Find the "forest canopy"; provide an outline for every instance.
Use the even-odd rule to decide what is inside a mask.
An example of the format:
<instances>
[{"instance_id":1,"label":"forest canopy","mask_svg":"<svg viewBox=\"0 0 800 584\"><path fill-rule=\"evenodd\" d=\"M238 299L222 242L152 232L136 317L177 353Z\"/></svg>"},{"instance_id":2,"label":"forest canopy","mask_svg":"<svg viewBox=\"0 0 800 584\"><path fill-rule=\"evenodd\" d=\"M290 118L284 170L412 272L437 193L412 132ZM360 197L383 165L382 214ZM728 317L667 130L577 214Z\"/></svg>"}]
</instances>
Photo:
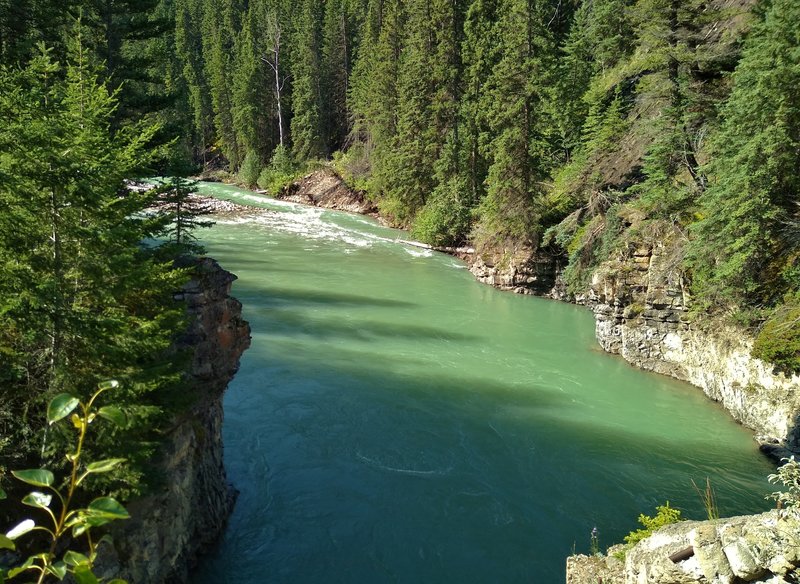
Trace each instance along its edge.
<instances>
[{"instance_id":1,"label":"forest canopy","mask_svg":"<svg viewBox=\"0 0 800 584\"><path fill-rule=\"evenodd\" d=\"M755 352L785 372L799 371L800 250L800 92L800 5L793 0L161 0L113 2L109 0L0 0L0 62L5 63L5 106L43 60L41 42L51 66L67 64L76 18L82 19L84 62L115 102L104 113L110 135L124 138L147 126L146 149L157 151L156 170L166 174L190 173L203 167L225 171L245 184L276 190L312 161L328 161L352 187L366 192L389 220L432 245L465 245L500 253L521 247L566 259L565 281L572 294L584 292L597 266L643 242L665 241L699 314L731 316L758 334ZM45 114L33 110L8 115L37 117Z\"/></svg>"}]
</instances>

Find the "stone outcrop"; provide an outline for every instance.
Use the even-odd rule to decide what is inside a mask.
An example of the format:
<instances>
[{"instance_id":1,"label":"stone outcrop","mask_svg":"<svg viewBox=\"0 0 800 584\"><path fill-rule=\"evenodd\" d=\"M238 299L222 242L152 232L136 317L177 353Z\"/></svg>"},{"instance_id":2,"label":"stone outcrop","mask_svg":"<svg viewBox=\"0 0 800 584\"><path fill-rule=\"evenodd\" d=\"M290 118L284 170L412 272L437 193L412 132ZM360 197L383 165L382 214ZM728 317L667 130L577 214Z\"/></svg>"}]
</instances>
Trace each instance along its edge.
<instances>
[{"instance_id":1,"label":"stone outcrop","mask_svg":"<svg viewBox=\"0 0 800 584\"><path fill-rule=\"evenodd\" d=\"M567 295L560 277L563 259L525 248L510 248L502 252L483 252L460 254L478 280L503 290L541 295L586 305L594 311L596 318L596 338L605 351L619 355L637 367L683 380L700 387L709 398L720 403L736 420L753 430L764 451L776 460L800 449L800 376L789 377L773 372L771 365L750 356L752 337L728 324L717 322L694 323L689 311L691 298L681 270L681 243L677 235L666 233L652 242L631 246L597 268L585 293L575 296Z\"/></svg>"},{"instance_id":2,"label":"stone outcrop","mask_svg":"<svg viewBox=\"0 0 800 584\"><path fill-rule=\"evenodd\" d=\"M222 394L238 368L240 357L250 342L249 324L241 317L241 304L229 295L235 276L224 270L212 259L203 259L195 267L196 275L175 299L185 302L191 318L190 327L178 342L178 349L193 350L192 364L187 381L187 391L191 392L193 405L168 429L155 471L165 479L162 488L153 494L129 503L128 508L132 519L115 524L113 533L116 550L100 561L98 574L106 578L120 577L137 584L185 583L190 569L200 554L220 536L234 503L236 492L228 482L223 464L222 423Z\"/></svg>"},{"instance_id":3,"label":"stone outcrop","mask_svg":"<svg viewBox=\"0 0 800 584\"><path fill-rule=\"evenodd\" d=\"M596 318L596 338L606 351L617 354L638 367L684 380L701 388L709 398L720 403L737 421L754 430L765 451L778 457L790 451L800 451L800 377L773 373L771 365L750 356L752 337L728 324L713 322L693 323L689 314L690 298L676 264L674 248L668 240L631 249L623 256L605 263L595 271L590 289L585 300L593 305Z\"/></svg>"},{"instance_id":4,"label":"stone outcrop","mask_svg":"<svg viewBox=\"0 0 800 584\"><path fill-rule=\"evenodd\" d=\"M509 246L501 251L489 250L454 253L467 262L470 271L480 282L491 285L499 289L522 294L530 294L548 296L558 296L559 275L561 270L560 258L541 252L534 253L530 248L522 246Z\"/></svg>"},{"instance_id":5,"label":"stone outcrop","mask_svg":"<svg viewBox=\"0 0 800 584\"><path fill-rule=\"evenodd\" d=\"M796 515L776 510L761 514L735 517L711 521L686 521L664 527L626 552L623 561L614 557L614 552L623 550L620 545L610 549L608 556L572 556L567 561L567 584L705 584L763 583L784 584L795 582L800 575L800 520Z\"/></svg>"},{"instance_id":6,"label":"stone outcrop","mask_svg":"<svg viewBox=\"0 0 800 584\"><path fill-rule=\"evenodd\" d=\"M276 198L303 204L355 213L377 216L378 208L373 202L368 200L362 192L350 189L338 175L329 168L324 168L309 174L287 186Z\"/></svg>"}]
</instances>

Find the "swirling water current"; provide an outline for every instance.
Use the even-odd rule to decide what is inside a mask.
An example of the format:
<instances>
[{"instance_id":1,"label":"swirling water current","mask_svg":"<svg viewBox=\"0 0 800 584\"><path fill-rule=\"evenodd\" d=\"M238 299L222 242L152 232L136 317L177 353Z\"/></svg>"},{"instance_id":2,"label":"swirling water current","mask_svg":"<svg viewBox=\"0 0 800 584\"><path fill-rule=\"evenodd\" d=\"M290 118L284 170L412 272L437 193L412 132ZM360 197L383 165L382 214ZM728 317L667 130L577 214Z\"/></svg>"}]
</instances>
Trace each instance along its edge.
<instances>
[{"instance_id":1,"label":"swirling water current","mask_svg":"<svg viewBox=\"0 0 800 584\"><path fill-rule=\"evenodd\" d=\"M594 340L593 316L586 308L502 292L478 283L457 259L402 243L408 234L377 225L368 218L276 201L226 185L202 183L201 193L266 209L265 213L246 219L222 220L201 235L209 253L239 277L233 291L252 326L253 343L225 397L225 454L228 477L241 492L223 539L201 562L191 579L194 584L522 583L562 584L566 555L590 550L590 531L597 526L601 548L616 542L637 526L636 518L668 500L688 517L704 519L704 510L691 481L703 486L709 476L724 516L764 510L770 464L759 455L750 434L692 386L634 369L619 358L603 353Z\"/></svg>"}]
</instances>

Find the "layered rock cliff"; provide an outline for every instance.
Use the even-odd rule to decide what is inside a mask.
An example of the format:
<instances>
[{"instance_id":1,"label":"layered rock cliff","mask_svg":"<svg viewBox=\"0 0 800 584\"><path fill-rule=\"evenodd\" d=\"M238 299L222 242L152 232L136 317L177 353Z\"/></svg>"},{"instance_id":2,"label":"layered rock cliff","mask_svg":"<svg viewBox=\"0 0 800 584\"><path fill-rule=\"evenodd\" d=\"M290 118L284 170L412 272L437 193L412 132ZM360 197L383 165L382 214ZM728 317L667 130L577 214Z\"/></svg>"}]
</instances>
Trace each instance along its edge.
<instances>
[{"instance_id":1,"label":"layered rock cliff","mask_svg":"<svg viewBox=\"0 0 800 584\"><path fill-rule=\"evenodd\" d=\"M194 353L186 382L187 392L191 392L193 405L168 428L158 461L154 462L156 473L164 478L162 490L128 504L132 519L117 524L113 533L116 551L102 561L98 573L107 578L120 577L137 584L185 583L198 556L220 536L234 503L236 492L228 482L223 462L223 447L221 433L223 417L222 396L229 382L238 369L240 357L250 344L250 326L241 317L241 304L229 294L236 276L222 269L214 260L206 258L199 261L194 269L195 275L175 299L186 303L191 325L178 342L178 349L188 349Z\"/></svg>"},{"instance_id":2,"label":"layered rock cliff","mask_svg":"<svg viewBox=\"0 0 800 584\"><path fill-rule=\"evenodd\" d=\"M668 239L647 245L633 246L595 271L587 297L593 306L596 317L596 338L606 351L617 354L638 367L684 380L701 388L709 398L720 403L735 419L754 431L764 451L779 457L789 451L800 452L800 377L774 373L770 365L749 355L753 340L746 332L726 323L692 318L689 311L691 301L680 271L676 267L674 249Z\"/></svg>"},{"instance_id":3,"label":"layered rock cliff","mask_svg":"<svg viewBox=\"0 0 800 584\"><path fill-rule=\"evenodd\" d=\"M560 278L562 259L522 248L463 257L478 280L504 290L548 296L589 306L595 312L597 340L606 351L619 355L637 367L676 378L700 387L709 398L719 403L738 421L753 430L764 451L777 459L792 452L800 452L800 377L774 373L771 365L751 356L752 337L730 324L694 318L690 313L691 299L680 266L679 244L671 237L629 246L596 268L586 292L578 295L568 295Z\"/></svg>"},{"instance_id":4,"label":"layered rock cliff","mask_svg":"<svg viewBox=\"0 0 800 584\"><path fill-rule=\"evenodd\" d=\"M686 521L664 527L629 550L622 560L613 553L622 551L622 545L611 548L609 556L594 556L576 555L567 559L567 584L695 584L767 583L780 584L795 582L800 570L800 521L796 515L776 510L757 515L740 516L712 521Z\"/></svg>"}]
</instances>

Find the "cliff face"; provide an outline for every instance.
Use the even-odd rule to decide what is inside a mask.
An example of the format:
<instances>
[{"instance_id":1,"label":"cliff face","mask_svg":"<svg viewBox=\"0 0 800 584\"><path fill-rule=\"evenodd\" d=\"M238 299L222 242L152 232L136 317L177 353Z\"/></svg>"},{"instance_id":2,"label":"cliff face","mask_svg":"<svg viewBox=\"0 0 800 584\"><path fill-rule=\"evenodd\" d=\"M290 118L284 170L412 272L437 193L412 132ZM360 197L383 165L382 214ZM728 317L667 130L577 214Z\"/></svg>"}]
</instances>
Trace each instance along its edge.
<instances>
[{"instance_id":1,"label":"cliff face","mask_svg":"<svg viewBox=\"0 0 800 584\"><path fill-rule=\"evenodd\" d=\"M800 546L797 541L800 525L797 515L778 511L771 511L763 514L734 517L712 521L687 521L660 528L656 534L643 540L625 554L624 562L612 556L573 556L567 559L567 584L637 584L643 582L654 584L722 584L734 582L763 583L783 583L795 581L800 565Z\"/></svg>"},{"instance_id":2,"label":"cliff face","mask_svg":"<svg viewBox=\"0 0 800 584\"><path fill-rule=\"evenodd\" d=\"M522 247L513 247L500 252L491 250L480 253L468 253L456 254L468 263L470 271L480 282L491 285L499 289L518 293L551 296L560 284L559 277L562 267L558 258L541 252L532 252L530 248Z\"/></svg>"},{"instance_id":3,"label":"cliff face","mask_svg":"<svg viewBox=\"0 0 800 584\"><path fill-rule=\"evenodd\" d=\"M178 342L179 348L193 349L193 358L186 389L193 393L194 405L178 419L168 433L155 470L164 478L163 490L128 504L132 519L117 524L113 533L117 553L102 560L99 572L104 578L120 577L137 584L184 583L188 581L188 573L199 555L220 536L234 503L236 492L228 482L223 464L222 423L223 419L222 396L229 382L238 369L240 356L250 345L250 328L241 316L241 304L229 295L235 276L224 270L212 259L202 259L196 267L197 275L176 299L185 302L191 319L190 328Z\"/></svg>"},{"instance_id":4,"label":"cliff face","mask_svg":"<svg viewBox=\"0 0 800 584\"><path fill-rule=\"evenodd\" d=\"M597 340L606 351L618 354L636 366L687 381L699 387L712 399L720 403L737 421L754 430L765 451L780 455L783 448L800 452L800 377L773 373L771 365L750 356L752 340L746 333L723 323L711 322L691 322L688 311L690 299L679 272L674 266L674 254L668 240L630 250L628 254L605 263L595 273L587 298L594 306Z\"/></svg>"},{"instance_id":5,"label":"cliff face","mask_svg":"<svg viewBox=\"0 0 800 584\"><path fill-rule=\"evenodd\" d=\"M688 314L691 300L680 270L679 244L668 236L658 241L631 247L597 267L586 293L573 297L568 296L560 279L560 259L523 250L513 250L500 254L479 254L465 258L478 280L504 290L542 295L588 305L596 315L596 338L605 351L620 355L635 366L686 381L700 387L709 398L720 403L735 419L754 431L763 450L775 458L800 451L800 377L773 373L771 365L750 356L752 340L746 333L728 325L715 322L694 323Z\"/></svg>"}]
</instances>

